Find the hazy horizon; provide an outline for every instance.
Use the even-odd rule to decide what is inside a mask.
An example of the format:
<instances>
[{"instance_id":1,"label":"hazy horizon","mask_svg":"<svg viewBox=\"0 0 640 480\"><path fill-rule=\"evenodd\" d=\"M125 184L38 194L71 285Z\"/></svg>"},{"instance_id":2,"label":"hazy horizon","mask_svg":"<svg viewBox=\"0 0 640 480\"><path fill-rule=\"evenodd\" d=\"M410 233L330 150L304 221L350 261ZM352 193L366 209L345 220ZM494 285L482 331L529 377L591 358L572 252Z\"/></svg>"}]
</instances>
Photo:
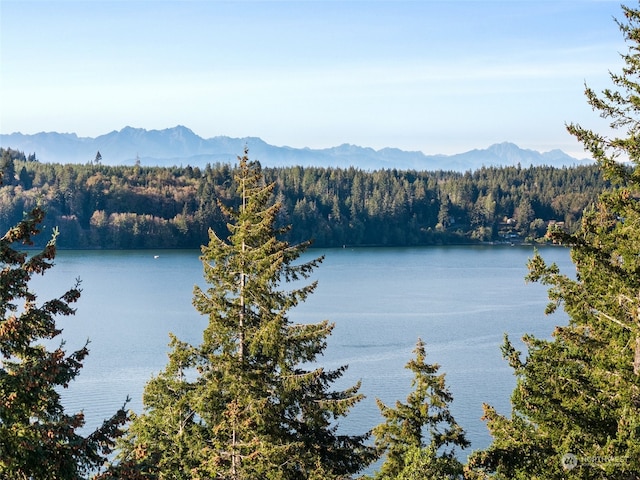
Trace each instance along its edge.
<instances>
[{"instance_id":1,"label":"hazy horizon","mask_svg":"<svg viewBox=\"0 0 640 480\"><path fill-rule=\"evenodd\" d=\"M583 94L584 82L599 91L609 85L608 71L616 71L626 47L613 17L622 16L619 1L360 1L146 1L2 0L0 7L0 66L2 71L0 133L72 132L82 137L93 137L128 126L156 130L184 124L199 136L260 137L269 144L320 149L348 143L377 149L388 147L433 154L452 154L507 141L542 152L558 149L578 158L585 156L581 146L565 131L565 123L576 122L596 129L604 124L587 104Z\"/></svg>"}]
</instances>

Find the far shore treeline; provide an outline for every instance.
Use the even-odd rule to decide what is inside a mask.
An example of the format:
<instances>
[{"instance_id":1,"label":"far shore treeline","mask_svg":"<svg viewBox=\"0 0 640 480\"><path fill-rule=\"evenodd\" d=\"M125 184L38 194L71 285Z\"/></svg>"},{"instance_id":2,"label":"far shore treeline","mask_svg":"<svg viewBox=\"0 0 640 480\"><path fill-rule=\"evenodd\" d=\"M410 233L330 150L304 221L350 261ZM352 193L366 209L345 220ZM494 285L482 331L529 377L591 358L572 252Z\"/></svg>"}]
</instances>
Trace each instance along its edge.
<instances>
[{"instance_id":1,"label":"far shore treeline","mask_svg":"<svg viewBox=\"0 0 640 480\"><path fill-rule=\"evenodd\" d=\"M541 239L552 222L572 233L577 226L584 208L595 201L606 184L597 165L571 167L487 167L471 172L394 170L365 171L355 168L284 167L263 169L266 181L275 183L274 198L283 204L281 223L296 226L289 234L293 243L312 237L316 247L357 246L407 246L497 241L514 242ZM226 205L233 201L236 188L234 177L235 165L215 164L201 168L188 166L182 167L105 166L96 161L87 165L40 163L34 155L10 149L0 149L3 175L0 191L0 229L5 230L23 219L23 214L39 204L47 213L45 224L47 230L59 229L58 248L77 249L198 248L207 241L208 228L221 231L227 227L219 207L219 199Z\"/></svg>"}]
</instances>

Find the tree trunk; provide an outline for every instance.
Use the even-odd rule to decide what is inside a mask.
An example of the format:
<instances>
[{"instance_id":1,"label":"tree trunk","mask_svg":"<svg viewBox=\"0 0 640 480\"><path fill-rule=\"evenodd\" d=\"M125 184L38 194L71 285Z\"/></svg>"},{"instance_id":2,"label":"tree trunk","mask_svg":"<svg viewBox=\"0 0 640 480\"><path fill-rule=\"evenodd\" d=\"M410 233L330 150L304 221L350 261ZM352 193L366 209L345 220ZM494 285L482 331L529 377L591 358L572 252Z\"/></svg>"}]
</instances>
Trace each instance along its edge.
<instances>
[{"instance_id":1,"label":"tree trunk","mask_svg":"<svg viewBox=\"0 0 640 480\"><path fill-rule=\"evenodd\" d=\"M640 335L636 336L635 346L634 365L634 374L636 375L640 375Z\"/></svg>"}]
</instances>

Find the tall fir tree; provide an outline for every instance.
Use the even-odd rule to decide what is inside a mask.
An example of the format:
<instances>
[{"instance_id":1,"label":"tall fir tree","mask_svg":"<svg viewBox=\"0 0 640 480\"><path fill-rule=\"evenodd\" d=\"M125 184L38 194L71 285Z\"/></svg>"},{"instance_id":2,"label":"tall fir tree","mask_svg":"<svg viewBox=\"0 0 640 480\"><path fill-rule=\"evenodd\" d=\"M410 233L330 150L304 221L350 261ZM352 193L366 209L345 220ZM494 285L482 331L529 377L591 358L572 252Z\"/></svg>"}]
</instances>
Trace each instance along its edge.
<instances>
[{"instance_id":1,"label":"tall fir tree","mask_svg":"<svg viewBox=\"0 0 640 480\"><path fill-rule=\"evenodd\" d=\"M456 422L448 406L454 399L445 384L445 373L439 374L439 365L426 363L425 343L419 338L414 351L415 357L407 363L406 368L414 373L412 384L414 390L408 395L406 403L397 401L394 408L386 405L378 399L377 403L385 421L373 429L376 446L381 453L386 453L386 458L375 478L377 480L407 479L414 478L424 480L434 479L462 478L463 466L455 457L455 447L465 448L470 445L461 426Z\"/></svg>"},{"instance_id":2,"label":"tall fir tree","mask_svg":"<svg viewBox=\"0 0 640 480\"><path fill-rule=\"evenodd\" d=\"M15 181L15 165L13 157L12 159L11 151L3 149L0 158L0 180L2 185L14 185Z\"/></svg>"},{"instance_id":3,"label":"tall fir tree","mask_svg":"<svg viewBox=\"0 0 640 480\"><path fill-rule=\"evenodd\" d=\"M69 316L76 313L72 305L79 299L81 292L78 284L58 298L40 303L28 284L34 276L43 274L53 266L56 253L55 235L41 252L29 255L16 249L16 244L32 245L32 238L39 233L39 226L44 218L43 210L36 208L0 239L0 402L0 478L9 480L40 479L82 479L99 470L107 460L121 431L120 427L126 420L126 411L122 409L92 432L85 436L78 432L85 424L83 413L67 414L61 402L60 389L65 388L79 373L88 351L87 345L69 354L64 350L64 341L54 350L49 350L46 345L63 333L56 323L57 316Z\"/></svg>"},{"instance_id":4,"label":"tall fir tree","mask_svg":"<svg viewBox=\"0 0 640 480\"><path fill-rule=\"evenodd\" d=\"M611 138L574 124L568 127L591 154L613 186L601 194L598 202L584 212L581 227L576 234L570 235L558 229L550 230L549 235L554 241L571 247L571 257L576 269L575 276L562 274L556 265L547 265L538 252L529 262L529 279L550 286L548 314L563 306L569 317L568 325L556 328L550 341L527 336L523 339L528 349L525 359L506 337L502 351L516 373L517 385L512 396L512 413L510 418L499 414L491 407L485 405L485 417L494 439L491 447L471 457L468 470L469 478L523 479L539 478L550 479L640 479L640 257L640 162L638 109L640 90L640 9L622 6L625 21L618 23L629 46L628 52L622 56L626 64L621 74L610 74L615 90L606 89L599 97L592 89L585 89L589 104L611 123L612 132L621 130L627 136ZM629 163L619 162L627 156Z\"/></svg>"},{"instance_id":5,"label":"tall fir tree","mask_svg":"<svg viewBox=\"0 0 640 480\"><path fill-rule=\"evenodd\" d=\"M235 208L220 206L230 219L228 240L224 240L211 230L209 243L201 249L206 288L194 287L194 307L209 319L201 345L192 346L173 339L168 368L146 385L144 398L145 412L134 419L122 455L123 461L136 461L151 478L275 479L344 479L361 470L375 459L375 450L365 444L368 435L340 435L335 421L344 416L362 397L358 385L343 391L330 391L332 383L342 376L346 366L330 372L320 367L307 368L324 350L333 325L325 321L315 324L295 324L288 318L289 312L316 289L316 282L301 286L323 259L295 262L311 243L292 245L280 239L289 227L278 228L277 220L281 205L272 201L274 184L265 184L259 163L250 161L246 149L235 174L240 204ZM293 281L300 281L287 291L283 285Z\"/></svg>"}]
</instances>

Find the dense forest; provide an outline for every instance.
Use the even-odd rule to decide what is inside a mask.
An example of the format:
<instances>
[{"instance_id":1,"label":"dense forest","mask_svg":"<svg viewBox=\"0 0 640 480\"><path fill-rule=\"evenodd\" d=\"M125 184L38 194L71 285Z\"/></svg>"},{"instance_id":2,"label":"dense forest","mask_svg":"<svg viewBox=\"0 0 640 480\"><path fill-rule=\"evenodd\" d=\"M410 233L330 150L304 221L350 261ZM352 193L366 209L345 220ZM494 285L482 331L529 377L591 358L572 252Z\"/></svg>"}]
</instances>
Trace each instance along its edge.
<instances>
[{"instance_id":1,"label":"dense forest","mask_svg":"<svg viewBox=\"0 0 640 480\"><path fill-rule=\"evenodd\" d=\"M600 169L490 168L467 174L293 168L264 171L244 153L237 167L218 165L203 169L84 166L43 164L16 152L2 152L1 222L21 217L0 239L0 451L1 479L120 480L204 479L343 480L354 478L380 457L380 468L368 480L523 480L640 480L640 165L638 102L640 95L640 8L621 6L626 22L618 24L630 46L621 75L610 74L615 90L585 90L589 105L625 136L609 138L573 123L567 128L590 152ZM341 435L338 424L362 398L358 383L343 390L335 386L348 365L327 369L319 363L334 325L328 322L296 324L287 313L314 292L317 282L305 283L324 257L298 262L310 242L293 244L280 238L288 221L300 236L312 232L322 246L348 239L360 244L404 244L537 236L551 219L557 223L546 236L570 248L575 271L566 275L536 252L529 262L527 280L549 287L547 313L563 308L569 318L545 339L525 334L521 352L506 334L501 350L516 379L508 416L483 403L483 417L493 441L487 448L472 451L463 464L456 452L469 446L463 427L456 422L449 407L453 397L437 364L427 363L425 344L420 338L406 368L413 373L412 388L405 402L377 403L384 421L361 435ZM172 334L166 367L145 384L142 414L126 413L126 404L93 432L83 431L85 414L66 411L59 392L78 376L89 348L66 352L57 319L74 315L81 292L79 281L58 298L41 302L29 282L54 266L56 238L34 253L18 251L40 236L45 207L67 246L135 247L191 245L210 226L201 256L207 289L194 288L193 305L208 320L199 344L189 344ZM618 163L620 156L630 158L630 164ZM605 178L612 182L597 193Z\"/></svg>"},{"instance_id":2,"label":"dense forest","mask_svg":"<svg viewBox=\"0 0 640 480\"><path fill-rule=\"evenodd\" d=\"M281 223L296 226L287 239L294 242L313 237L316 246L394 246L493 241L529 241L543 237L550 222L573 232L585 207L593 202L605 186L605 181L595 165L568 168L538 167L486 167L473 172L380 170L371 172L356 169L302 167L264 168L265 179L276 184L272 200L282 203ZM208 229L224 230L227 225L219 206L232 204L237 185L234 179L235 166L227 164L208 165L204 168L180 167L105 166L96 161L85 165L40 163L34 153L28 155L11 149L3 149L0 165L4 173L0 190L0 228L5 229L22 219L23 213L38 205L47 212L46 229L59 228L58 246L62 248L196 248L206 242Z\"/></svg>"}]
</instances>

